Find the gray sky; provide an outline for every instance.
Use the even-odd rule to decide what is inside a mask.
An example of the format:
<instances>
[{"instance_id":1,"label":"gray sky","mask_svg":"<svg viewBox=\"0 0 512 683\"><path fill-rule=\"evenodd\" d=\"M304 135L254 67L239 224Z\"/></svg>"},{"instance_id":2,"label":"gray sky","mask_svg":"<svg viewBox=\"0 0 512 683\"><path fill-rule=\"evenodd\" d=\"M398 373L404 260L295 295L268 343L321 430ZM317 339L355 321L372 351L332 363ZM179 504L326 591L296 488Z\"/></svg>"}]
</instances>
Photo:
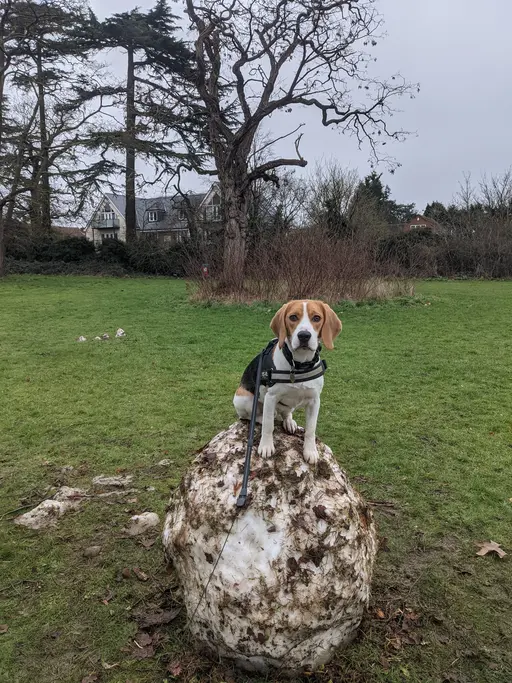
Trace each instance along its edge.
<instances>
[{"instance_id":1,"label":"gray sky","mask_svg":"<svg viewBox=\"0 0 512 683\"><path fill-rule=\"evenodd\" d=\"M377 5L385 20L386 39L378 48L378 74L389 76L398 71L409 81L420 83L421 91L415 100L403 99L397 105L404 112L394 118L404 129L415 132L408 140L389 149L402 166L392 177L383 167L383 178L390 186L394 197L402 203L415 202L419 210L423 210L427 202L434 200L450 202L464 173L469 172L476 183L483 174L501 173L512 165L512 91L509 85L512 62L510 31L512 24L512 3L508 0L430 0L423 2L412 0L378 0ZM319 115L309 108L296 110L285 119L289 127L306 123L300 151L310 164L307 170L328 159L334 159L364 175L369 172L367 148L359 151L353 140L321 125ZM108 0L108 14L124 11L136 6L149 9L154 3L150 0ZM124 63L123 57L110 53L113 71L121 73ZM92 6L99 16L105 16L105 0L92 0ZM185 182L187 189L196 188L203 182L190 177ZM293 153L293 140L279 149L280 153ZM279 132L284 132L279 121L274 121Z\"/></svg>"}]
</instances>

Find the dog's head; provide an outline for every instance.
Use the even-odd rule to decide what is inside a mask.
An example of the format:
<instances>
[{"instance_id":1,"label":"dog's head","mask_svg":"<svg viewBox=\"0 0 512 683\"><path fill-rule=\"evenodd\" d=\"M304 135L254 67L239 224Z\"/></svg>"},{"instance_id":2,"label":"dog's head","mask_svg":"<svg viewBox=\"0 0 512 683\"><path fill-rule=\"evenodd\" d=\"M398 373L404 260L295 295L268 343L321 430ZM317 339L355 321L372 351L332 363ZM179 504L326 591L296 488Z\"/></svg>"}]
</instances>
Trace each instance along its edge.
<instances>
[{"instance_id":1,"label":"dog's head","mask_svg":"<svg viewBox=\"0 0 512 683\"><path fill-rule=\"evenodd\" d=\"M324 302L316 300L293 300L281 307L272 320L270 326L279 341L279 348L282 348L287 339L292 352L300 349L316 351L321 340L327 349L333 349L333 341L342 330L342 323L334 311Z\"/></svg>"}]
</instances>

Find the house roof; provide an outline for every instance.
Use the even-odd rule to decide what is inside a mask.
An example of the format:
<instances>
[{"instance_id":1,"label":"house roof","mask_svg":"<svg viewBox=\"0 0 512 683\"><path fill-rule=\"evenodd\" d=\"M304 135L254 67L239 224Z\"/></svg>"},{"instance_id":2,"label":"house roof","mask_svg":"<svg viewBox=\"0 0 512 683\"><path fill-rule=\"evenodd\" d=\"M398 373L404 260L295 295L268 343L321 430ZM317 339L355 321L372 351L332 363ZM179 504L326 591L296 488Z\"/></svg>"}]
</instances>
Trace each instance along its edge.
<instances>
[{"instance_id":1,"label":"house roof","mask_svg":"<svg viewBox=\"0 0 512 683\"><path fill-rule=\"evenodd\" d=\"M182 207L183 201L182 195L177 194L171 197L141 198L136 199L137 228L140 230L160 230L165 231L181 229L185 228L184 222L179 220L179 212ZM105 196L114 206L124 218L126 206L126 200L124 195L119 195L111 193L106 193ZM193 208L199 207L209 193L193 193L186 195ZM159 221L149 223L148 217L150 211L161 211L165 212L163 219Z\"/></svg>"}]
</instances>

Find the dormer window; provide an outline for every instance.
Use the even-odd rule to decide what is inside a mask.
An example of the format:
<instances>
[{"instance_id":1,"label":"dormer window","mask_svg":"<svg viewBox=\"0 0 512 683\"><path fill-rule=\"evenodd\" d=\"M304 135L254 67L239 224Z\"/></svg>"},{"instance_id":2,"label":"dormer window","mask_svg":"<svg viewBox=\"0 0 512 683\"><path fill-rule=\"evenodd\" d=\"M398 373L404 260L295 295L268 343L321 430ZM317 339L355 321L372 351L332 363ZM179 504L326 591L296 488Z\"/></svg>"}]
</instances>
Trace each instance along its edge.
<instances>
[{"instance_id":1,"label":"dormer window","mask_svg":"<svg viewBox=\"0 0 512 683\"><path fill-rule=\"evenodd\" d=\"M148 222L151 223L155 223L159 221L159 212L156 210L152 210L148 211Z\"/></svg>"}]
</instances>

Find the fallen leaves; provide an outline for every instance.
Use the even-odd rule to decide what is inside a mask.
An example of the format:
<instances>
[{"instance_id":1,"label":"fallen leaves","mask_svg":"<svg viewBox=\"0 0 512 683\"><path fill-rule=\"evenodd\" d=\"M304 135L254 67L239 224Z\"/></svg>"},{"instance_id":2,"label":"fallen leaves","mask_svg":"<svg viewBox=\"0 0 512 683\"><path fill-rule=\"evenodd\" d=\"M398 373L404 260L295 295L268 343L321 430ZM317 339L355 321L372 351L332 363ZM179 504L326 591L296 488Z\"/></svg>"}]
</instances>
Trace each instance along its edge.
<instances>
[{"instance_id":1,"label":"fallen leaves","mask_svg":"<svg viewBox=\"0 0 512 683\"><path fill-rule=\"evenodd\" d=\"M397 609L393 611L376 608L373 613L376 619L382 622L384 628L386 633L386 645L387 649L395 652L401 650L404 646L411 645L425 645L419 629L420 621L420 615L409 608Z\"/></svg>"},{"instance_id":2,"label":"fallen leaves","mask_svg":"<svg viewBox=\"0 0 512 683\"><path fill-rule=\"evenodd\" d=\"M156 538L156 537L152 539L142 539L138 542L147 550L149 550L155 543L157 539Z\"/></svg>"},{"instance_id":3,"label":"fallen leaves","mask_svg":"<svg viewBox=\"0 0 512 683\"><path fill-rule=\"evenodd\" d=\"M95 683L100 680L99 679L98 675L94 673L93 673L86 676L82 679L81 683Z\"/></svg>"},{"instance_id":4,"label":"fallen leaves","mask_svg":"<svg viewBox=\"0 0 512 683\"><path fill-rule=\"evenodd\" d=\"M9 627L8 626L7 624L0 624L0 634L3 634L7 632Z\"/></svg>"},{"instance_id":5,"label":"fallen leaves","mask_svg":"<svg viewBox=\"0 0 512 683\"><path fill-rule=\"evenodd\" d=\"M501 545L493 541L486 542L480 543L477 544L480 549L476 553L477 556L485 556L488 554L493 553L497 554L500 559L503 559L507 554L501 547Z\"/></svg>"},{"instance_id":6,"label":"fallen leaves","mask_svg":"<svg viewBox=\"0 0 512 683\"><path fill-rule=\"evenodd\" d=\"M182 667L181 663L177 661L172 661L174 662L169 663L167 667L167 671L172 677L176 678L180 676L182 672Z\"/></svg>"},{"instance_id":7,"label":"fallen leaves","mask_svg":"<svg viewBox=\"0 0 512 683\"><path fill-rule=\"evenodd\" d=\"M142 631L137 633L133 641L134 646L132 650L132 656L136 659L143 659L150 658L154 656L155 652L153 645L153 639L150 635Z\"/></svg>"},{"instance_id":8,"label":"fallen leaves","mask_svg":"<svg viewBox=\"0 0 512 683\"><path fill-rule=\"evenodd\" d=\"M134 617L138 625L139 629L144 629L167 624L173 621L178 616L181 611L180 607L169 610L160 609L150 610L140 610L134 613Z\"/></svg>"}]
</instances>

